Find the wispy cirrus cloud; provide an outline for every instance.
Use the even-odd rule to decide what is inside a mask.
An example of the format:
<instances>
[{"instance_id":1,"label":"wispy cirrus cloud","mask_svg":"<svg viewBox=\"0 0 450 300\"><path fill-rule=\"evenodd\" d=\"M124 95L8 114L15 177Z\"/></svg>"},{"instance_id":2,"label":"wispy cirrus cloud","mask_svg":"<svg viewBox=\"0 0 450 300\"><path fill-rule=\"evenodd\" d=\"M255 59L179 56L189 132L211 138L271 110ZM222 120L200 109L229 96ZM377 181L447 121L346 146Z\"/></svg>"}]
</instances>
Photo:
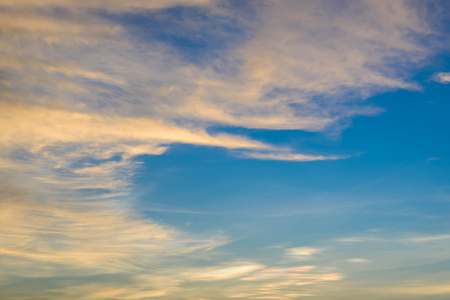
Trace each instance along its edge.
<instances>
[{"instance_id":1,"label":"wispy cirrus cloud","mask_svg":"<svg viewBox=\"0 0 450 300\"><path fill-rule=\"evenodd\" d=\"M342 159L345 157L335 156L313 155L308 155L296 153L293 153L288 150L284 152L282 150L267 152L263 150L258 152L254 151L252 152L246 151L242 151L238 154L243 157L264 160L269 160L292 161L303 162L307 161L330 160Z\"/></svg>"},{"instance_id":2,"label":"wispy cirrus cloud","mask_svg":"<svg viewBox=\"0 0 450 300\"><path fill-rule=\"evenodd\" d=\"M321 131L340 126L354 116L380 113L379 109L363 105L361 99L385 90L417 87L395 66L419 62L431 53L413 37L430 33L429 28L407 1L349 3L344 0L339 8L331 1L299 1L267 2L253 6L256 18L246 21L228 2L199 0L185 1L150 1L0 0L0 128L2 191L0 226L2 259L0 277L5 282L45 278L53 284L41 285L40 295L46 299L142 299L154 297L199 296L198 290L182 291L181 286L187 282L221 282L232 279L240 282L226 295L237 297L288 299L310 294L296 292L297 287L342 279L340 274L306 266L274 268L255 262L220 264L204 260L211 250L229 242L225 237L200 238L148 219L135 211L128 193L132 186L132 177L139 165L136 157L142 155L161 155L173 144L181 143L229 149L244 157L267 160L305 161L339 159L343 157L307 154L289 148L270 145L247 137L225 133L228 127L275 130L284 129ZM160 11L170 15L169 8L187 7L195 8L209 26L219 20L239 25L244 37L238 41L211 25L217 36L228 36L231 46L205 65L191 61L179 54L183 45L133 34L133 27L117 17L126 14L147 18L157 18ZM2 299L14 299L36 294L34 290L17 291L12 287L0 292ZM320 251L312 248L291 248L287 253L289 257L306 258ZM245 294L250 275L258 279L265 277L278 280L253 286L255 293ZM205 267L192 266L187 259L192 257L202 265L210 263ZM98 283L84 282L87 276L98 276ZM219 133L211 134L209 130L213 126L221 128ZM57 279L65 276L72 278L72 284ZM108 276L123 274L123 282ZM189 24L196 21L184 19Z\"/></svg>"},{"instance_id":3,"label":"wispy cirrus cloud","mask_svg":"<svg viewBox=\"0 0 450 300\"><path fill-rule=\"evenodd\" d=\"M417 234L413 235L409 234L402 234L404 235L393 237L384 237L369 235L371 236L358 236L334 239L335 242L344 243L410 243L423 243L444 241L450 239L450 234L436 234L432 235L422 234Z\"/></svg>"},{"instance_id":4,"label":"wispy cirrus cloud","mask_svg":"<svg viewBox=\"0 0 450 300\"><path fill-rule=\"evenodd\" d=\"M435 235L420 235L413 237L406 238L401 241L406 242L422 243L433 242L450 239L450 234L437 234Z\"/></svg>"},{"instance_id":5,"label":"wispy cirrus cloud","mask_svg":"<svg viewBox=\"0 0 450 300\"><path fill-rule=\"evenodd\" d=\"M395 287L388 288L386 292L399 295L419 295L423 296L446 295L450 295L450 285L446 284L434 284L412 283L412 284Z\"/></svg>"},{"instance_id":6,"label":"wispy cirrus cloud","mask_svg":"<svg viewBox=\"0 0 450 300\"><path fill-rule=\"evenodd\" d=\"M163 273L151 271L147 278L148 271L163 265L169 265L174 261L186 261L186 256L195 261L195 256L206 257L213 249L228 243L228 239L217 236L202 238L181 231L166 225L159 224L140 215L131 207L118 199L90 199L83 201L78 201L62 193L50 194L46 191L33 190L29 188L18 191L2 187L1 195L2 199L0 219L0 252L2 256L2 267L0 273L1 294L2 299L14 299L36 295L50 299L64 298L93 299L115 296L125 299L140 299L154 295L170 295L178 291L178 286L188 279L174 276L179 273L179 268L174 266L164 269ZM15 282L32 282L38 280L50 282L40 287L38 292L27 287L18 292L13 287ZM88 277L96 278L100 282L85 286ZM114 282L114 274L123 277L118 287ZM68 284L59 278L73 277L72 283Z\"/></svg>"},{"instance_id":7,"label":"wispy cirrus cloud","mask_svg":"<svg viewBox=\"0 0 450 300\"><path fill-rule=\"evenodd\" d=\"M155 117L165 122L175 122L196 130L203 130L211 125L239 126L248 128L322 130L354 115L378 113L376 109L362 106L355 102L346 100L348 92L365 96L387 88L414 88L413 84L407 82L392 69L383 69L385 57L416 60L427 55L427 50L407 37L412 33L425 34L429 31L410 7L402 2L390 5L369 2L351 6L340 14L324 9L326 3L287 2L282 6L269 3L260 13L265 22L263 27L257 30L247 23L244 30L253 31L253 37L205 68L184 60L171 51L171 46L154 39L151 44L144 41L138 43L130 35L126 24L116 23L111 19L103 17L88 9L99 8L121 11L131 10L138 14L140 9L158 9L179 5L179 1L157 2L134 1L126 4L99 1L87 2L68 1L62 2L15 2L3 1L3 5L10 8L2 19L5 36L1 45L5 45L0 61L13 78L20 75L20 83L5 80L6 89L11 97L30 103L49 101L77 111L91 111L129 117ZM271 153L250 152L245 155L251 158L299 161L334 159L339 157L301 154L273 148ZM34 9L41 6L56 7L68 10L64 18L53 12L39 13ZM209 3L203 12L208 17L219 12L226 17L227 11ZM378 26L346 17L356 10ZM388 42L384 40L385 31L395 29ZM204 1L191 1L182 5L208 4ZM29 42L31 47L19 48L19 42ZM322 34L315 36L310 34L313 29ZM327 94L335 97L339 101L328 99ZM363 30L360 26L369 26L371 30ZM237 61L245 62L236 68ZM389 18L391 12L397 18ZM21 18L24 22L12 22Z\"/></svg>"},{"instance_id":8,"label":"wispy cirrus cloud","mask_svg":"<svg viewBox=\"0 0 450 300\"><path fill-rule=\"evenodd\" d=\"M210 4L214 2L210 0L169 0L165 1L153 0L148 1L144 0L133 0L125 2L121 1L113 0L112 1L106 0L82 1L72 0L64 0L60 1L56 0L44 0L40 1L26 0L20 0L16 1L12 0L2 0L0 4L12 7L22 8L27 7L55 7L78 8L98 8L117 11L129 11L135 10L139 11L147 9L161 9L180 5L189 6L189 5L198 6Z\"/></svg>"},{"instance_id":9,"label":"wispy cirrus cloud","mask_svg":"<svg viewBox=\"0 0 450 300\"><path fill-rule=\"evenodd\" d=\"M294 248L290 248L286 250L286 253L291 256L301 259L303 259L308 258L317 253L319 253L323 251L323 249L314 248L306 247L298 247Z\"/></svg>"},{"instance_id":10,"label":"wispy cirrus cloud","mask_svg":"<svg viewBox=\"0 0 450 300\"><path fill-rule=\"evenodd\" d=\"M353 259L348 259L345 261L352 263L364 263L362 264L370 263L370 260L369 260L362 258L351 258Z\"/></svg>"},{"instance_id":11,"label":"wispy cirrus cloud","mask_svg":"<svg viewBox=\"0 0 450 300\"><path fill-rule=\"evenodd\" d=\"M358 243L377 242L383 242L387 240L383 239L382 239L378 237L370 236L355 236L353 237L338 238L334 240L337 242L346 243Z\"/></svg>"},{"instance_id":12,"label":"wispy cirrus cloud","mask_svg":"<svg viewBox=\"0 0 450 300\"><path fill-rule=\"evenodd\" d=\"M228 297L235 298L259 298L282 299L289 299L304 296L315 296L315 286L325 282L339 281L344 277L340 274L336 273L326 273L326 271L316 266L300 266L296 267L289 267L267 268L254 273L249 276L240 279L248 283L245 290L238 287L234 289L236 291Z\"/></svg>"},{"instance_id":13,"label":"wispy cirrus cloud","mask_svg":"<svg viewBox=\"0 0 450 300\"><path fill-rule=\"evenodd\" d=\"M220 267L210 267L203 269L198 269L193 272L188 272L183 275L188 279L194 281L212 281L229 279L243 276L261 269L266 267L263 265L252 263L240 263L232 266Z\"/></svg>"}]
</instances>

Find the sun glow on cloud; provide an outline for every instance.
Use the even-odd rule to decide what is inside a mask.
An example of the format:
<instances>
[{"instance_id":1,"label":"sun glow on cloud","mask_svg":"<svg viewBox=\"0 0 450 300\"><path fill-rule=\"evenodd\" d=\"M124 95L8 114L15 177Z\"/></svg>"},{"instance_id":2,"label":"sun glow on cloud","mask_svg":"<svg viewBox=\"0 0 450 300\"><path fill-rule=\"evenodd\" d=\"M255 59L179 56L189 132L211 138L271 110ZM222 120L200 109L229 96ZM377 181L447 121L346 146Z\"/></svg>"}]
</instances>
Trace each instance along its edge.
<instances>
[{"instance_id":1,"label":"sun glow on cloud","mask_svg":"<svg viewBox=\"0 0 450 300\"><path fill-rule=\"evenodd\" d=\"M130 197L133 176L140 165L136 158L142 155L163 155L174 143L229 149L234 156L263 160L306 161L343 159L343 156L307 153L289 146L272 144L241 135L226 133L229 128L320 131L342 129L353 116L378 114L381 110L363 104L360 100L383 91L397 89L417 89L416 85L385 62L394 58L402 64L415 64L426 58L432 52L414 39L415 35L426 36L431 31L407 1L362 1L343 8L334 7L333 1L267 1L254 5L256 20L248 20L226 1L193 0L151 1L0 0L0 145L1 193L0 212L0 283L13 287L0 292L0 299L20 299L39 294L40 299L195 299L208 298L290 299L314 295L324 284L344 278L340 271L325 265L285 266L293 262L314 257L322 248L296 247L287 249L270 263L230 257L222 262L217 248L231 243L232 238L222 235L200 236L148 219L136 210ZM199 10L211 19L224 19L241 27L245 37L242 41L229 40L231 47L205 66L188 60L179 55L175 46L156 39L136 37L131 25L121 22L119 16L130 14L150 16L180 6ZM13 288L17 282L31 282L21 290ZM441 73L438 80L448 82L448 73ZM365 263L370 260L355 258L348 262ZM424 237L409 240L416 243L429 241ZM437 236L430 240L446 240L448 236ZM202 289L206 281L216 285ZM222 130L214 134L209 129L218 127ZM43 286L35 290L39 277ZM193 283L195 288L184 288Z\"/></svg>"}]
</instances>

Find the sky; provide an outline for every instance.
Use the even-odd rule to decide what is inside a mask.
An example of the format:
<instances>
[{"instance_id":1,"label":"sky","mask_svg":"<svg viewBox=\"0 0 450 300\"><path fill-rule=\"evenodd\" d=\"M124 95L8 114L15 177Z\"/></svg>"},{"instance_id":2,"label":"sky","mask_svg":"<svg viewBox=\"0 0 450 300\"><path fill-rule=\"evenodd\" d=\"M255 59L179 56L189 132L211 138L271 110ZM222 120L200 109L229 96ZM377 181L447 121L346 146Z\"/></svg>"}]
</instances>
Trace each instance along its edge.
<instances>
[{"instance_id":1,"label":"sky","mask_svg":"<svg viewBox=\"0 0 450 300\"><path fill-rule=\"evenodd\" d=\"M351 299L448 299L450 295L450 30L450 4L443 0L329 0L305 1L297 0L0 0L0 298L4 300L100 300Z\"/></svg>"}]
</instances>

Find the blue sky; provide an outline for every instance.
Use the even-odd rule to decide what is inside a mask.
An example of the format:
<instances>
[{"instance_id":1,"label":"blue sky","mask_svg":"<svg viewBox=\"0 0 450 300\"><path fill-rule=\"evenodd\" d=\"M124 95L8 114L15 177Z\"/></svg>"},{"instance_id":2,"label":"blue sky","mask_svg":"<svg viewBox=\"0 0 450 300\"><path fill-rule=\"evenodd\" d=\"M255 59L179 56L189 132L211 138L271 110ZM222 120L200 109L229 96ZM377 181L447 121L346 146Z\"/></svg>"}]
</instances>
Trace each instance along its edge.
<instances>
[{"instance_id":1,"label":"blue sky","mask_svg":"<svg viewBox=\"0 0 450 300\"><path fill-rule=\"evenodd\" d=\"M448 299L450 292L450 241L449 104L450 79L448 2L440 1L314 1L116 0L0 0L0 196L0 298L5 300L34 299L132 300L139 299L221 300L230 299Z\"/></svg>"}]
</instances>

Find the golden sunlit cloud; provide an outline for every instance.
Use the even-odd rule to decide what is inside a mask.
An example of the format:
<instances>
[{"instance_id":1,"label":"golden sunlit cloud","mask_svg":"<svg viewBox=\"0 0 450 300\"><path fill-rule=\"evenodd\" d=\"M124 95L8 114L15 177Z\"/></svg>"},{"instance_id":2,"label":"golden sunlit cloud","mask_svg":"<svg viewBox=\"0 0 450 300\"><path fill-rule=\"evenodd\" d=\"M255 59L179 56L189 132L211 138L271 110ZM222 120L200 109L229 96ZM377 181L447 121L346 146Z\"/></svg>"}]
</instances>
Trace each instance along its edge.
<instances>
[{"instance_id":1,"label":"golden sunlit cloud","mask_svg":"<svg viewBox=\"0 0 450 300\"><path fill-rule=\"evenodd\" d=\"M296 248L291 248L286 250L286 253L289 255L301 258L308 257L314 255L314 254L322 252L324 250L314 248L304 247L298 247Z\"/></svg>"},{"instance_id":2,"label":"golden sunlit cloud","mask_svg":"<svg viewBox=\"0 0 450 300\"><path fill-rule=\"evenodd\" d=\"M332 129L339 132L353 116L378 114L381 110L355 102L382 91L401 88L413 90L417 86L393 71L386 62L394 57L405 63L418 63L431 53L412 38L412 34L426 35L432 32L407 1L360 1L338 15L320 1L267 1L255 6L256 16L265 22L252 22L241 16L225 1L197 0L88 0L0 0L0 196L0 283L9 286L0 292L0 298L5 300L28 299L149 299L153 298L197 300L231 298L260 299L291 299L313 296L326 285L345 278L336 267L314 260L314 265L291 265L323 255L324 248L296 247L287 249L267 262L257 256L244 258L218 249L234 240L219 232L193 234L151 219L136 207L133 195L133 177L142 166L140 156L163 155L172 146L178 144L224 148L237 158L299 162L343 159L347 156L310 154L250 137L251 130L301 130L316 132ZM232 40L232 46L219 53L213 62L199 56L200 62L183 57L173 44L147 36L139 37L121 17L132 15L148 17L181 7L202 10L208 22L226 19L235 20L245 38ZM412 237L402 242L422 243L448 239L448 235ZM372 241L370 237L350 237L334 241L352 243ZM163 208L148 208L147 212L198 212ZM439 73L436 78L443 83L448 81L448 73ZM346 262L367 263L365 258L352 258ZM226 133L235 129L242 130L240 134ZM24 284L18 290L14 284ZM445 285L436 288L445 291Z\"/></svg>"},{"instance_id":3,"label":"golden sunlit cloud","mask_svg":"<svg viewBox=\"0 0 450 300\"><path fill-rule=\"evenodd\" d=\"M228 279L233 278L240 277L260 269L264 268L265 266L257 264L239 264L239 265L227 267L220 268L208 268L204 270L199 270L192 273L186 273L185 276L189 279L195 281L211 281Z\"/></svg>"}]
</instances>

